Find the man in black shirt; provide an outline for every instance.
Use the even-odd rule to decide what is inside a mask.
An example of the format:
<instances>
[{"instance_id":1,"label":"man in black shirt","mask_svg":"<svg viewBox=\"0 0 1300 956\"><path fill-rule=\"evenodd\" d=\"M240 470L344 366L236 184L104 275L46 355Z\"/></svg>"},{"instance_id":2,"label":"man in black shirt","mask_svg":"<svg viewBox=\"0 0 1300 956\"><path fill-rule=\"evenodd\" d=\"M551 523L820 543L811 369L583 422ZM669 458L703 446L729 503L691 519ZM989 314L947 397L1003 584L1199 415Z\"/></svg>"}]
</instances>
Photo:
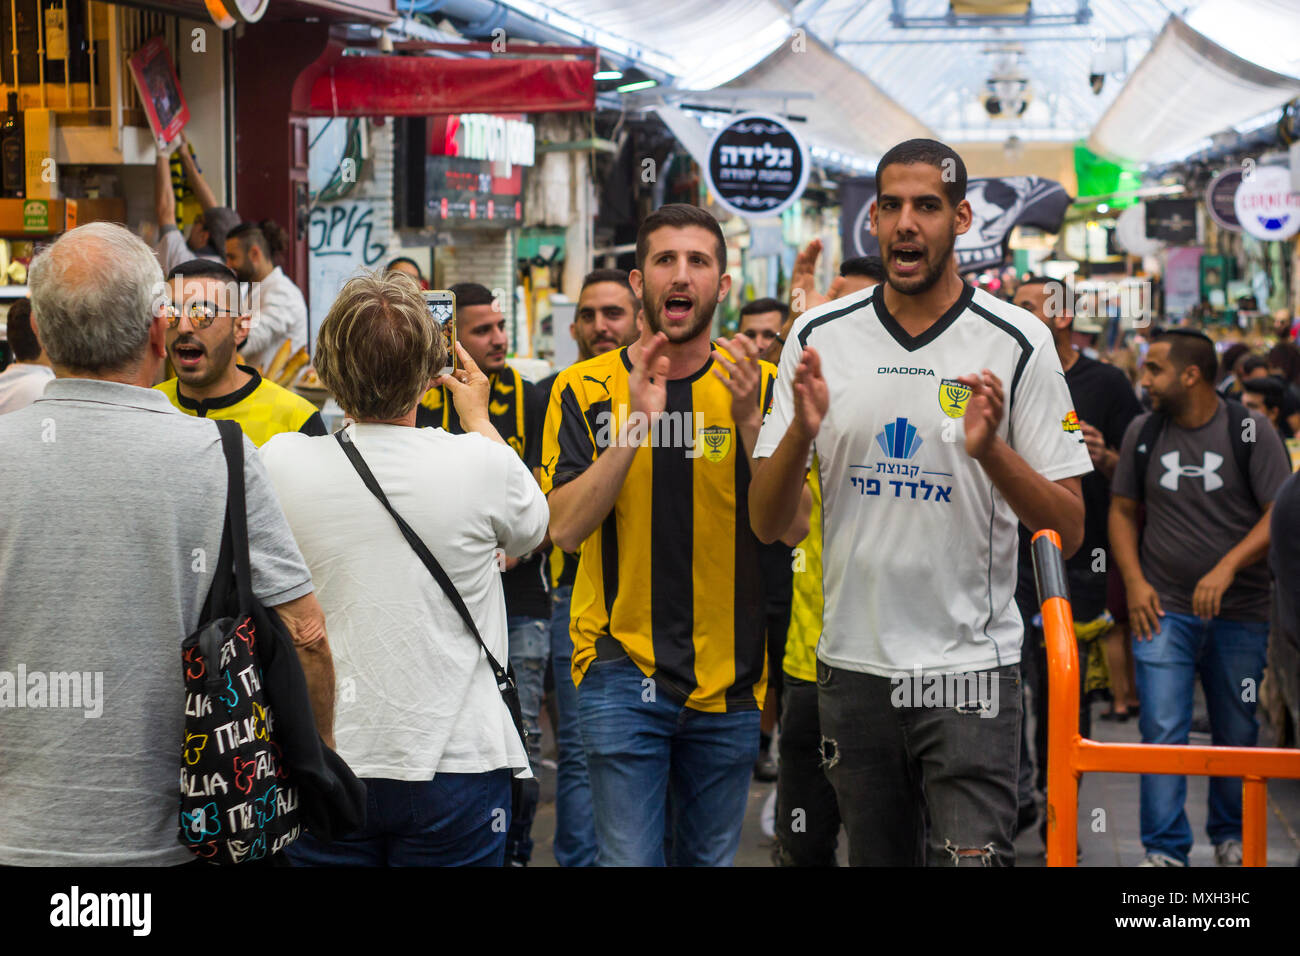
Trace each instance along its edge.
<instances>
[{"instance_id":1,"label":"man in black shirt","mask_svg":"<svg viewBox=\"0 0 1300 956\"><path fill-rule=\"evenodd\" d=\"M1085 511L1084 543L1066 563L1073 616L1079 631L1106 612L1109 562L1107 531L1111 480L1118 462L1119 449L1127 426L1143 410L1125 374L1118 368L1084 356L1072 346L1073 303L1063 282L1032 276L1017 287L1014 304L1036 315L1051 331L1078 420L1061 422L1063 430L1078 430L1085 439L1095 471L1081 479ZM1019 579L1016 600L1027 629L1023 656L1035 714L1036 782L1029 772L1027 746L1022 735L1020 786L1021 827L1028 825L1034 817L1032 786L1046 790L1047 700L1048 686L1046 656L1040 628L1031 626L1039 611L1027 528L1021 526ZM1087 696L1081 694L1080 731L1085 737L1091 732ZM1087 647L1080 646L1080 677L1085 677Z\"/></svg>"},{"instance_id":2,"label":"man in black shirt","mask_svg":"<svg viewBox=\"0 0 1300 956\"><path fill-rule=\"evenodd\" d=\"M571 674L572 642L570 631L571 596L578 563L577 556L557 548L552 548L551 563L552 604L550 625L552 670L555 686L558 761L556 788L556 827L552 850L559 866L596 866L597 848L589 775L578 719L577 691ZM632 290L627 272L615 269L598 269L585 276L570 332L578 347L578 362L630 344L638 338L641 302ZM560 370L537 383L537 388L547 401ZM551 468L555 462L542 462L541 469Z\"/></svg>"},{"instance_id":3,"label":"man in black shirt","mask_svg":"<svg viewBox=\"0 0 1300 956\"><path fill-rule=\"evenodd\" d=\"M458 341L490 381L489 419L505 442L511 446L535 473L538 468L548 393L528 381L506 363L508 341L505 330L505 317L488 288L476 283L460 283L450 287L456 298L456 328ZM548 659L550 610L545 577L545 546L520 559L501 558L509 632L509 659L514 668L524 723L529 736L529 761L535 769L540 759L541 732L538 721ZM531 827L540 793L536 778L519 782L506 849L506 866L524 866L530 861L532 848ZM416 427L441 427L456 435L464 432L447 388L441 387L428 391L417 408Z\"/></svg>"}]
</instances>

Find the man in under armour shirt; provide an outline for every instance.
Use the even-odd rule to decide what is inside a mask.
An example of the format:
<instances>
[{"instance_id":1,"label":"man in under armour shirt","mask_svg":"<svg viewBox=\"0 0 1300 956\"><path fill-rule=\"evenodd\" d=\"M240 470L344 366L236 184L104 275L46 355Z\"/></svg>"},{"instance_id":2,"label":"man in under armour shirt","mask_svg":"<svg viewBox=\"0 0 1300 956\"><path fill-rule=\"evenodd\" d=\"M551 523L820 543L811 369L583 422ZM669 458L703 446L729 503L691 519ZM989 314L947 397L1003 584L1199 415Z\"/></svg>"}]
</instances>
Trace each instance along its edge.
<instances>
[{"instance_id":1,"label":"man in under armour shirt","mask_svg":"<svg viewBox=\"0 0 1300 956\"><path fill-rule=\"evenodd\" d=\"M785 533L795 515L810 454L815 449L823 499L823 630L816 650L824 762L848 833L850 862L855 865L990 865L1013 863L1021 709L1019 666L1023 627L1015 605L1017 524L1058 530L1068 556L1082 540L1084 511L1079 477L1091 470L1088 452L1073 423L1071 399L1049 331L1028 312L964 284L955 266L954 241L971 226L964 162L952 149L933 140L910 140L887 151L877 169L878 196L870 211L888 281L813 309L796 322L782 356L775 400L758 441L748 509L757 537L768 542Z\"/></svg>"},{"instance_id":2,"label":"man in under armour shirt","mask_svg":"<svg viewBox=\"0 0 1300 956\"><path fill-rule=\"evenodd\" d=\"M1291 470L1284 444L1266 417L1220 398L1214 388L1215 349L1207 335L1188 329L1169 329L1157 336L1146 354L1142 382L1152 399L1154 412L1136 417L1125 433L1113 481L1109 523L1111 550L1125 583L1135 645L1136 680L1142 705L1138 721L1144 743L1187 744L1192 720L1195 674L1201 675L1214 745L1253 746L1257 742L1256 695L1245 690L1258 687L1266 660L1270 598L1269 570L1263 562L1270 548L1270 505ZM1186 777L1150 774L1141 776L1140 830L1146 856L1142 866L1186 866L1193 839L1185 811ZM1211 778L1207 830L1219 865L1241 865L1242 788L1239 779ZM1138 502L1146 503L1139 550Z\"/></svg>"}]
</instances>

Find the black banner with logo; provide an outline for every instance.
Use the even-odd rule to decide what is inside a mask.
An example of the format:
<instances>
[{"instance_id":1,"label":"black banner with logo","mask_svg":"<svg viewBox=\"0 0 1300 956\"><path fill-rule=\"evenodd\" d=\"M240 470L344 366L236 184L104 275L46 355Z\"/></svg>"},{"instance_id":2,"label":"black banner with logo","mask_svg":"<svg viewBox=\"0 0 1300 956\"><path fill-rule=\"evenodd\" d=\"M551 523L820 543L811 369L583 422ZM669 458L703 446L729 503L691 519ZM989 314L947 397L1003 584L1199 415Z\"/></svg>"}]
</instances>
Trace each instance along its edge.
<instances>
[{"instance_id":1,"label":"black banner with logo","mask_svg":"<svg viewBox=\"0 0 1300 956\"><path fill-rule=\"evenodd\" d=\"M957 238L955 250L962 273L997 267L1006 260L1006 243L1013 228L1018 225L1037 227L1052 233L1060 231L1071 198L1061 184L1040 176L972 179L968 181L967 198L972 207L973 219L970 229ZM870 231L869 208L877 193L873 176L842 180L840 185L842 246L844 258L880 254L879 244Z\"/></svg>"}]
</instances>

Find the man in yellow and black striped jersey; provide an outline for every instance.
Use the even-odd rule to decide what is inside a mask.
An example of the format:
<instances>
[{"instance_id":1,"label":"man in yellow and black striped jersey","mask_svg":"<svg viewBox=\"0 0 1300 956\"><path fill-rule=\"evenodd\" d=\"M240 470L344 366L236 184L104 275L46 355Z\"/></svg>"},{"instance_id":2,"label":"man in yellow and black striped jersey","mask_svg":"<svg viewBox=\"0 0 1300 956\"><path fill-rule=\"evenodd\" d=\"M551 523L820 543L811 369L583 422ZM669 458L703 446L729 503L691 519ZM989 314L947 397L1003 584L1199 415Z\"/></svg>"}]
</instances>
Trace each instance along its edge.
<instances>
[{"instance_id":1,"label":"man in yellow and black striped jersey","mask_svg":"<svg viewBox=\"0 0 1300 956\"><path fill-rule=\"evenodd\" d=\"M456 298L457 339L490 381L489 418L496 430L535 473L538 466L546 395L506 363L508 340L505 329L505 315L490 290L480 284L467 282L450 286ZM523 718L529 737L529 758L534 767L540 759L541 730L538 722L549 650L550 609L546 587L545 547L519 559L507 559L503 578L509 633L509 657L515 672ZM507 839L506 865L526 865L532 857L531 827L540 793L536 779L521 781ZM416 427L439 426L454 434L464 432L448 390L442 387L428 390L417 409Z\"/></svg>"},{"instance_id":2,"label":"man in yellow and black striped jersey","mask_svg":"<svg viewBox=\"0 0 1300 956\"><path fill-rule=\"evenodd\" d=\"M241 313L239 286L235 273L222 263L198 257L175 266L168 275L172 304L166 336L168 356L177 376L156 386L178 410L193 416L239 421L244 433L258 448L278 433L297 431L316 436L328 434L318 411L310 401L262 377L254 367L237 364L236 339L241 323L250 317Z\"/></svg>"},{"instance_id":3,"label":"man in yellow and black striped jersey","mask_svg":"<svg viewBox=\"0 0 1300 956\"><path fill-rule=\"evenodd\" d=\"M632 345L574 365L560 374L550 394L542 456L542 486L550 498L552 541L566 551L582 548L572 598L573 671L592 790L600 862L604 865L729 865L738 847L766 687L762 591L757 542L747 519L750 456L773 387L775 368L757 358L757 347L746 338L709 340L713 313L730 288L724 236L714 217L697 207L673 204L648 215L639 229L633 287L641 297L645 319L642 337ZM665 856L665 816L672 821L669 854Z\"/></svg>"}]
</instances>

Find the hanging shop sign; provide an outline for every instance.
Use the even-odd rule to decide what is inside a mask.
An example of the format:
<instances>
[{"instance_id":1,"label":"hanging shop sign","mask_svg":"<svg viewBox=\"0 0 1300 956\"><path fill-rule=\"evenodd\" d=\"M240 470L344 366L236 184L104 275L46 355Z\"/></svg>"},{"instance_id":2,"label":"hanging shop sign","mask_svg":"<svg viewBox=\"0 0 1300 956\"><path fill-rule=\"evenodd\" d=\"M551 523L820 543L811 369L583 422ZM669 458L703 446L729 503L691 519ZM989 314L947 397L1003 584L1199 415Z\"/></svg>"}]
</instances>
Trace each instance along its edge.
<instances>
[{"instance_id":1,"label":"hanging shop sign","mask_svg":"<svg viewBox=\"0 0 1300 956\"><path fill-rule=\"evenodd\" d=\"M1153 255L1161 249L1161 242L1147 237L1145 222L1146 213L1145 204L1139 203L1124 210L1116 219L1114 233L1116 243L1128 254L1139 256Z\"/></svg>"},{"instance_id":2,"label":"hanging shop sign","mask_svg":"<svg viewBox=\"0 0 1300 956\"><path fill-rule=\"evenodd\" d=\"M498 177L493 174L493 164L485 160L470 160L457 157L435 156L426 158L425 225L466 226L476 225L499 228L515 227L522 224L522 182L517 166L512 177Z\"/></svg>"},{"instance_id":3,"label":"hanging shop sign","mask_svg":"<svg viewBox=\"0 0 1300 956\"><path fill-rule=\"evenodd\" d=\"M1178 244L1193 242L1197 239L1196 201L1192 199L1158 199L1145 202L1145 229L1147 238Z\"/></svg>"},{"instance_id":4,"label":"hanging shop sign","mask_svg":"<svg viewBox=\"0 0 1300 956\"><path fill-rule=\"evenodd\" d=\"M1289 169L1278 166L1256 166L1249 178L1243 177L1235 197L1234 209L1243 229L1252 236L1262 240L1280 240L1289 238L1300 231L1300 193L1293 191Z\"/></svg>"},{"instance_id":5,"label":"hanging shop sign","mask_svg":"<svg viewBox=\"0 0 1300 956\"><path fill-rule=\"evenodd\" d=\"M765 217L778 215L799 199L806 186L810 165L807 149L795 132L781 120L764 114L750 113L741 115L715 134L708 149L706 169L707 186L719 203L731 212L742 217Z\"/></svg>"},{"instance_id":6,"label":"hanging shop sign","mask_svg":"<svg viewBox=\"0 0 1300 956\"><path fill-rule=\"evenodd\" d=\"M429 154L483 161L503 165L503 175L509 176L515 166L530 167L534 165L536 136L534 126L520 118L487 114L455 114L444 117L435 117L429 126Z\"/></svg>"},{"instance_id":7,"label":"hanging shop sign","mask_svg":"<svg viewBox=\"0 0 1300 956\"><path fill-rule=\"evenodd\" d=\"M1207 210L1212 218L1220 227L1231 231L1239 232L1243 229L1235 210L1235 198L1242 181L1242 169L1234 168L1219 173L1211 182L1207 188L1205 201Z\"/></svg>"}]
</instances>

